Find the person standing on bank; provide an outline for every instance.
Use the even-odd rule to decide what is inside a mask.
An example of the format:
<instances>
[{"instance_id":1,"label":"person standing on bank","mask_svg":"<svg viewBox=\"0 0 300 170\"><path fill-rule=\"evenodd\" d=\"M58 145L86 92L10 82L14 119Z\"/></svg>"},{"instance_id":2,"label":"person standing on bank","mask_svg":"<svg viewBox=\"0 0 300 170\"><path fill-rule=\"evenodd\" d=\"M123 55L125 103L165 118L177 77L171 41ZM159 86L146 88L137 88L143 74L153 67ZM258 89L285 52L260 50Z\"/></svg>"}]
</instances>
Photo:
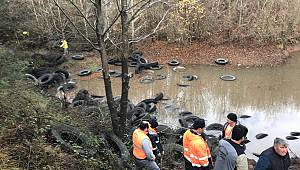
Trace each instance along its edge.
<instances>
[{"instance_id":1,"label":"person standing on bank","mask_svg":"<svg viewBox=\"0 0 300 170\"><path fill-rule=\"evenodd\" d=\"M156 158L162 154L163 152L163 148L161 142L160 144L160 140L157 132L158 123L156 119L157 118L151 118L149 121L149 127L147 136L150 138L151 143L153 147L153 154L154 154Z\"/></svg>"},{"instance_id":2,"label":"person standing on bank","mask_svg":"<svg viewBox=\"0 0 300 170\"><path fill-rule=\"evenodd\" d=\"M248 132L248 130L245 126L241 125L237 125L233 127L232 131L232 135L231 139L222 139L219 141L219 145L217 149L216 154L217 158L216 159L214 170L248 170L248 163L247 158L244 152L244 147L241 146L242 141L245 139Z\"/></svg>"},{"instance_id":3,"label":"person standing on bank","mask_svg":"<svg viewBox=\"0 0 300 170\"><path fill-rule=\"evenodd\" d=\"M68 53L68 44L66 40L64 39L60 42L63 43L59 46L64 49L64 55L67 55Z\"/></svg>"},{"instance_id":4,"label":"person standing on bank","mask_svg":"<svg viewBox=\"0 0 300 170\"><path fill-rule=\"evenodd\" d=\"M267 149L262 152L256 165L255 170L288 170L291 163L290 157L288 151L288 146L287 142L283 139L279 138L275 138L273 146Z\"/></svg>"},{"instance_id":5,"label":"person standing on bank","mask_svg":"<svg viewBox=\"0 0 300 170\"><path fill-rule=\"evenodd\" d=\"M222 134L222 138L229 139L231 138L232 131L234 127L237 123L237 115L234 113L229 113L227 116L227 122L224 124Z\"/></svg>"},{"instance_id":6,"label":"person standing on bank","mask_svg":"<svg viewBox=\"0 0 300 170\"><path fill-rule=\"evenodd\" d=\"M205 126L205 122L204 119L195 119L191 129L188 130L184 133L183 138L184 157L185 161L185 169L188 170L210 170L211 168L212 163L210 150L206 141L202 134L204 131Z\"/></svg>"},{"instance_id":7,"label":"person standing on bank","mask_svg":"<svg viewBox=\"0 0 300 170\"><path fill-rule=\"evenodd\" d=\"M147 168L150 170L158 170L160 169L156 163L155 160L155 156L152 151L153 149L151 142L148 136L147 135L149 127L149 126L148 122L144 121L142 121L139 125L137 129L133 132L132 138L133 144L133 150L134 160L136 165L136 169L141 170L139 169Z\"/></svg>"}]
</instances>

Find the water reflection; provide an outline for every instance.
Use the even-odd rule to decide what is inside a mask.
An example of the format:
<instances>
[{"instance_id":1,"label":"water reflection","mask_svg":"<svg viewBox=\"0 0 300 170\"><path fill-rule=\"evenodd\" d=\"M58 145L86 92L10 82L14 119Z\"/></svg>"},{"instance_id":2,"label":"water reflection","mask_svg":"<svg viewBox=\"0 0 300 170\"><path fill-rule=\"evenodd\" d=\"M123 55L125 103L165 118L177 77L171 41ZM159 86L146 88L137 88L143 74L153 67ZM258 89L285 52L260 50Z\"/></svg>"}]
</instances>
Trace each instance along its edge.
<instances>
[{"instance_id":1,"label":"water reflection","mask_svg":"<svg viewBox=\"0 0 300 170\"><path fill-rule=\"evenodd\" d=\"M179 126L178 119L178 113L181 111L190 111L197 115L206 119L208 124L216 122L221 123L225 123L227 112L235 112L239 115L246 114L253 117L246 119L239 119L240 123L246 125L249 129L249 133L248 137L251 141L247 146L247 155L251 158L255 158L251 153L258 153L272 145L274 137L280 137L284 138L292 131L300 131L300 127L298 124L300 121L300 89L299 85L300 81L299 77L300 73L300 54L296 54L293 58L290 59L288 64L274 68L251 68L233 69L221 67L209 66L187 66L185 70L181 71L173 71L170 66L153 73L168 76L163 80L156 80L150 84L143 84L139 82L140 78L146 74L136 75L131 79L129 97L135 104L142 100L153 96L160 91L164 92L166 98L172 99L159 104L160 111L157 116L161 123L167 124L173 127ZM103 83L103 80L97 79L86 81L82 81L78 82L81 88L85 88L94 94L101 95L105 95ZM185 87L178 87L177 83L182 82L183 75L197 75L200 79L189 82L191 86ZM120 78L112 78L112 82L114 95L119 95L121 92L121 82ZM299 140L289 141L291 150L300 157L300 147ZM237 77L237 80L232 82L226 81L222 81L219 77L224 74L231 74ZM254 136L259 133L266 133L270 135L265 138L258 140ZM121 69L116 67L110 69Z\"/></svg>"}]
</instances>

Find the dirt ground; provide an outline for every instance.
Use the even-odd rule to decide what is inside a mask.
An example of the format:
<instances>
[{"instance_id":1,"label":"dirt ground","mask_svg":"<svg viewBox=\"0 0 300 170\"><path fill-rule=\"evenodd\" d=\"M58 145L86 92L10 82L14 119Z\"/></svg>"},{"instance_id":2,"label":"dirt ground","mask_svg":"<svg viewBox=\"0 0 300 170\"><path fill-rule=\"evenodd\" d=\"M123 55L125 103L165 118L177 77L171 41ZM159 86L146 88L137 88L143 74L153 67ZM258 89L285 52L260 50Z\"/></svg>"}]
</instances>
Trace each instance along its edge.
<instances>
[{"instance_id":1,"label":"dirt ground","mask_svg":"<svg viewBox=\"0 0 300 170\"><path fill-rule=\"evenodd\" d=\"M215 60L218 58L225 58L229 60L228 66L236 67L237 66L276 66L285 63L286 59L289 57L289 53L293 51L298 48L290 47L286 50L282 50L282 48L280 45L256 46L249 46L245 47L238 45L230 44L225 45L211 46L207 44L203 43L194 43L186 45L171 44L171 43L160 41L155 41L153 42L147 42L137 47L139 51L142 51L147 59L151 61L157 61L162 64L165 64L172 59L177 59L183 64L204 64L206 65L215 64Z\"/></svg>"}]
</instances>

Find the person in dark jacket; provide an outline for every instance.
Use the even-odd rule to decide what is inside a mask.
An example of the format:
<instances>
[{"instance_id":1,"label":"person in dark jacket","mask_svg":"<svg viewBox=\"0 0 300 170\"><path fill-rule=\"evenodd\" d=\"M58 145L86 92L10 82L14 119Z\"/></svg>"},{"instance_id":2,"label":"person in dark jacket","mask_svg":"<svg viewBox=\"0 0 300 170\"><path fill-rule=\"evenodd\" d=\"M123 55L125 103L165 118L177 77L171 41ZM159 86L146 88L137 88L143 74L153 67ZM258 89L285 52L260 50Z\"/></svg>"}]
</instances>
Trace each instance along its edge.
<instances>
[{"instance_id":1,"label":"person in dark jacket","mask_svg":"<svg viewBox=\"0 0 300 170\"><path fill-rule=\"evenodd\" d=\"M151 141L153 149L153 154L154 154L156 158L162 154L163 154L163 148L161 143L160 142L159 136L157 132L158 123L156 119L157 118L151 118L149 121L150 126L148 130L148 134L147 134Z\"/></svg>"},{"instance_id":2,"label":"person in dark jacket","mask_svg":"<svg viewBox=\"0 0 300 170\"><path fill-rule=\"evenodd\" d=\"M291 163L288 151L288 146L287 142L283 139L279 138L275 138L273 146L267 149L262 152L256 165L255 170L288 170L289 167Z\"/></svg>"},{"instance_id":3,"label":"person in dark jacket","mask_svg":"<svg viewBox=\"0 0 300 170\"><path fill-rule=\"evenodd\" d=\"M224 124L222 134L222 138L229 139L231 138L232 130L237 123L237 115L234 113L229 113L227 116L227 122Z\"/></svg>"},{"instance_id":4,"label":"person in dark jacket","mask_svg":"<svg viewBox=\"0 0 300 170\"><path fill-rule=\"evenodd\" d=\"M245 138L248 132L248 130L245 126L241 125L235 125L232 131L232 135L231 139L222 139L219 141L219 145L216 152L217 158L215 164L214 170L248 170L248 163L247 158L244 152L244 147L241 146L241 144Z\"/></svg>"}]
</instances>

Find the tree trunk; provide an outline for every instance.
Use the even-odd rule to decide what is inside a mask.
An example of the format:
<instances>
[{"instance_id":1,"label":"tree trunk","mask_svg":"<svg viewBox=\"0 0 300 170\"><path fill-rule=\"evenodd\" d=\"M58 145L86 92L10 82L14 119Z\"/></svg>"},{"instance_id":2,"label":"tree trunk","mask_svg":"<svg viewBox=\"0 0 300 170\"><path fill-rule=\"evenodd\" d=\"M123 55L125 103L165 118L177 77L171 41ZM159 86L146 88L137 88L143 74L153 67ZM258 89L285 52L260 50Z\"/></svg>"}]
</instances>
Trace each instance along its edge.
<instances>
[{"instance_id":1,"label":"tree trunk","mask_svg":"<svg viewBox=\"0 0 300 170\"><path fill-rule=\"evenodd\" d=\"M97 17L96 22L96 31L97 41L100 49L98 50L100 54L103 70L103 75L106 95L108 107L109 107L112 124L112 127L114 132L117 136L121 136L121 134L119 131L119 120L116 108L116 104L114 104L112 90L110 77L108 73L109 69L107 59L107 55L105 47L104 38L103 31L104 33L105 23L105 19L103 14L104 14L102 2L101 0L96 0L95 4L96 8Z\"/></svg>"},{"instance_id":2,"label":"tree trunk","mask_svg":"<svg viewBox=\"0 0 300 170\"><path fill-rule=\"evenodd\" d=\"M125 130L127 113L128 101L129 82L128 67L127 59L129 46L128 39L128 25L127 20L128 18L126 8L127 10L127 0L121 0L121 23L122 33L121 37L122 41L121 53L122 61L122 86L121 105L121 109L119 115L120 120L119 123L120 130L119 130L121 134L125 134Z\"/></svg>"}]
</instances>

